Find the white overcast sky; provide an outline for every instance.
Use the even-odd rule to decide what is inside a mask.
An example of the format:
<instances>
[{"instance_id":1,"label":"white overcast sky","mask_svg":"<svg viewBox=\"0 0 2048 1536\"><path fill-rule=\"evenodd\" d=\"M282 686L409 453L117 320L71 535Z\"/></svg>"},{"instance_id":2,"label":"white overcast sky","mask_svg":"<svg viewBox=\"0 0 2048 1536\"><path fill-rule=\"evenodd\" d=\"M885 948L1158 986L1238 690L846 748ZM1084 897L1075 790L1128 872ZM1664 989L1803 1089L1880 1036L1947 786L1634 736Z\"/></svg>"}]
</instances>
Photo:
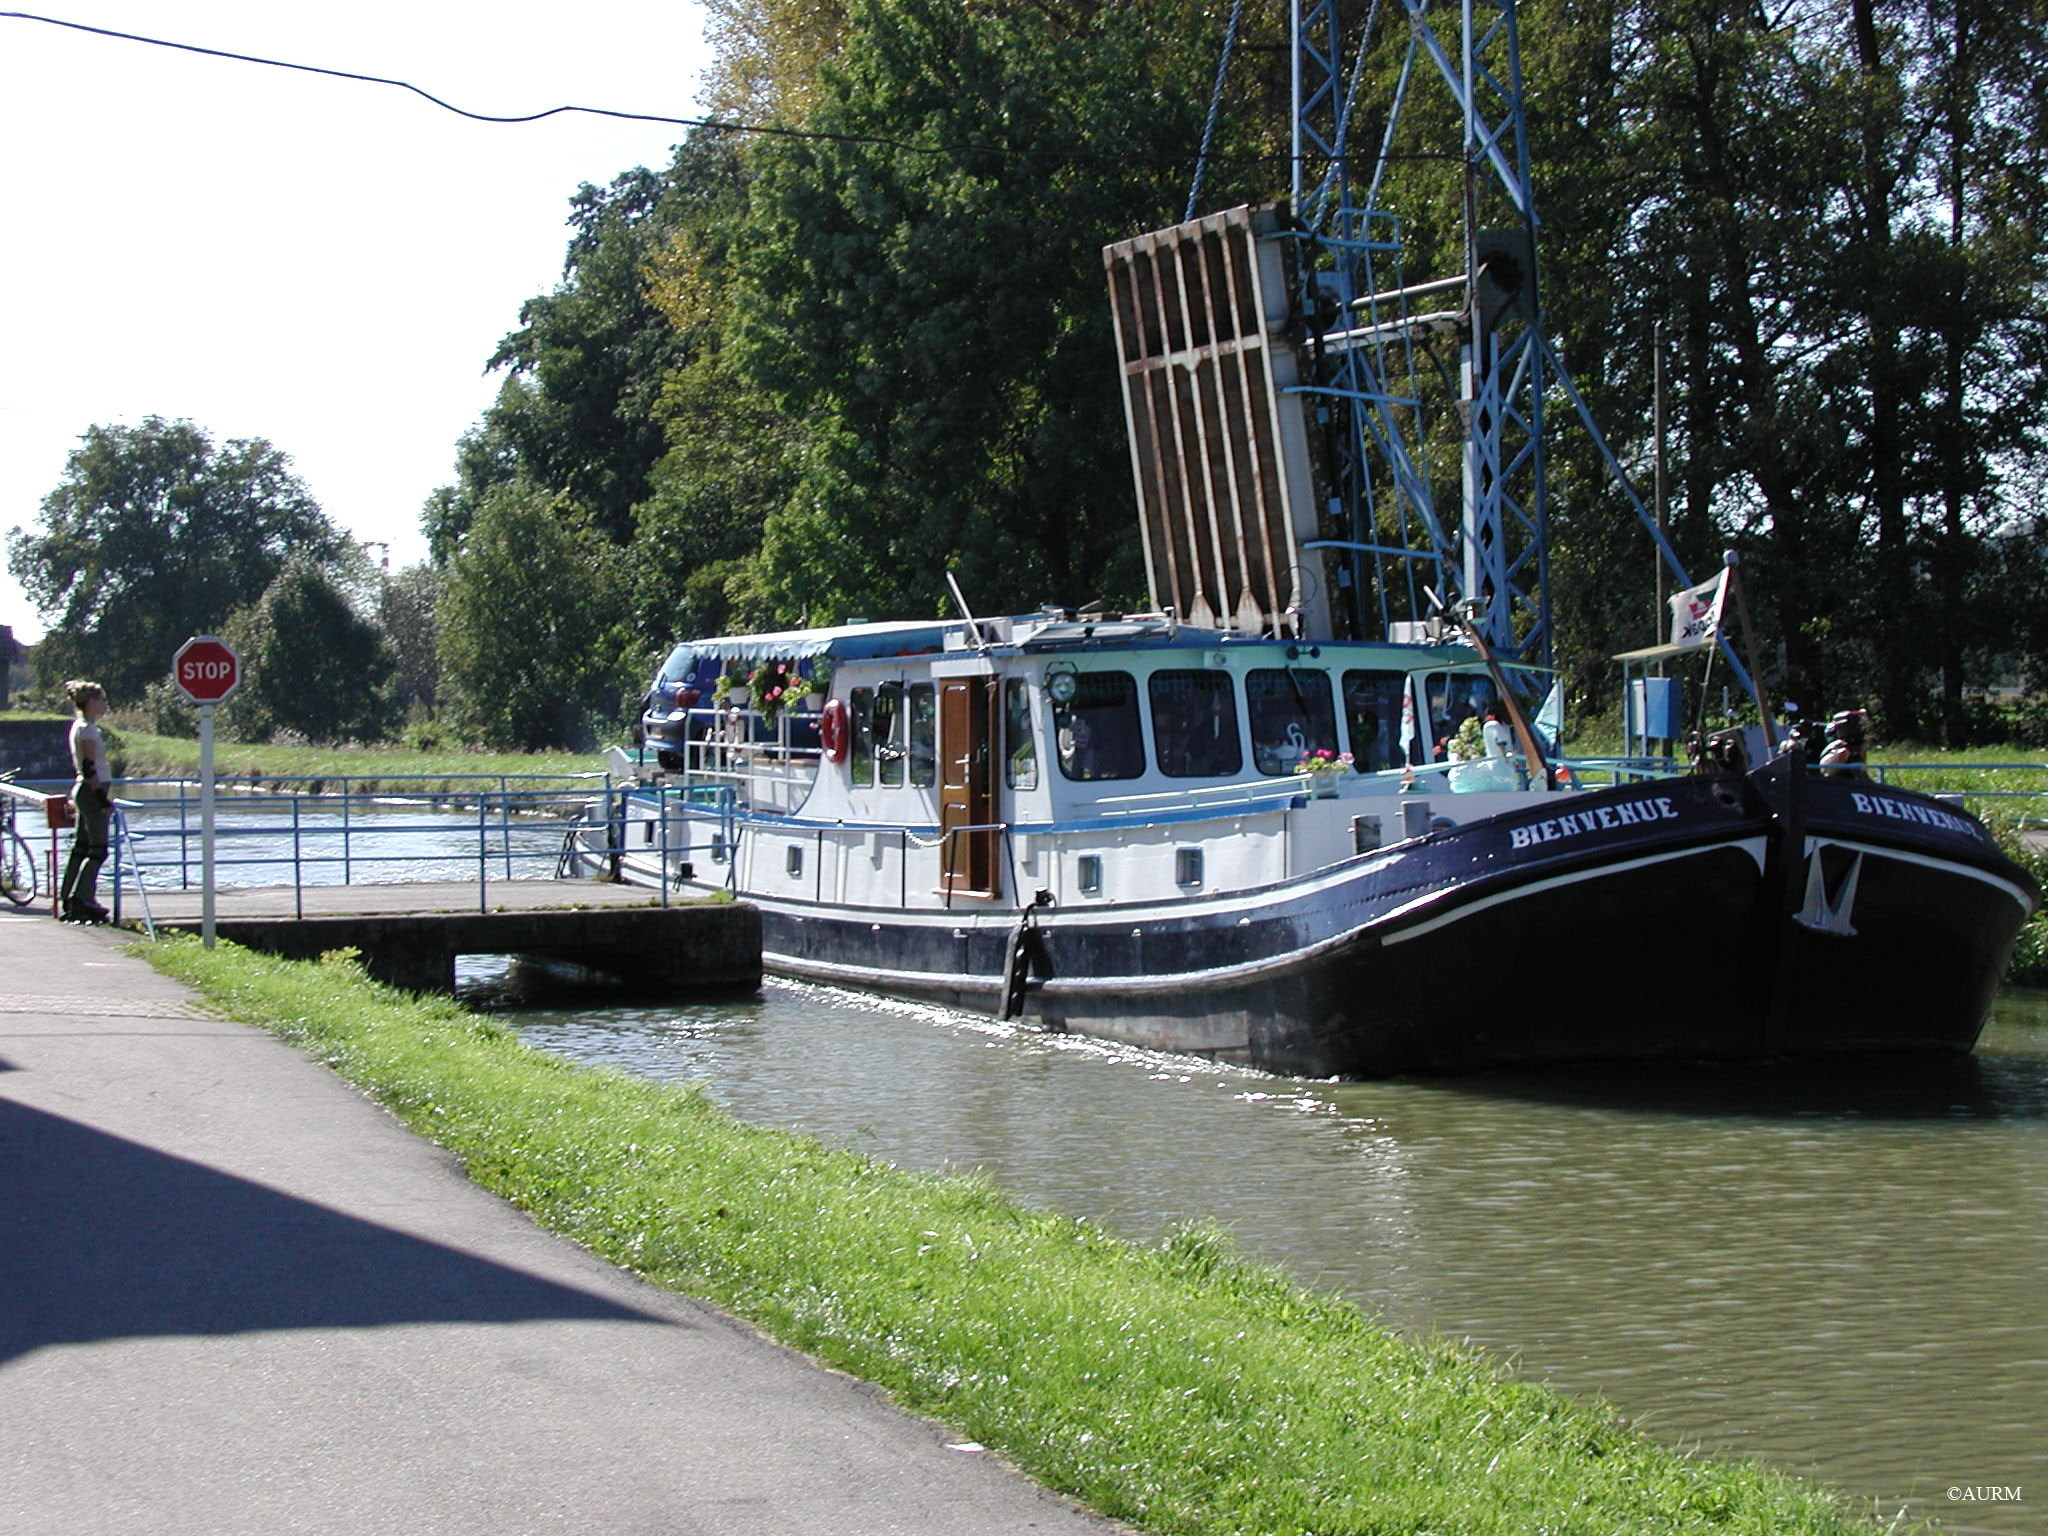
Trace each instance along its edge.
<instances>
[{"instance_id":1,"label":"white overcast sky","mask_svg":"<svg viewBox=\"0 0 2048 1536\"><path fill-rule=\"evenodd\" d=\"M474 123L403 90L199 56L24 20L0 19L0 204L10 212L0 244L0 529L31 525L87 426L187 417L221 441L260 436L285 453L330 518L362 540L388 542L393 569L424 557L417 512L429 492L451 480L455 442L488 405L500 381L482 368L526 300L559 282L571 194L636 165L663 166L684 128L570 114L520 126ZM353 0L345 6L282 0L30 0L23 11L216 49L406 81L469 111L509 116L567 104L690 117L707 57L699 7L681 0ZM31 642L45 627L10 574L0 578L0 621Z\"/></svg>"}]
</instances>

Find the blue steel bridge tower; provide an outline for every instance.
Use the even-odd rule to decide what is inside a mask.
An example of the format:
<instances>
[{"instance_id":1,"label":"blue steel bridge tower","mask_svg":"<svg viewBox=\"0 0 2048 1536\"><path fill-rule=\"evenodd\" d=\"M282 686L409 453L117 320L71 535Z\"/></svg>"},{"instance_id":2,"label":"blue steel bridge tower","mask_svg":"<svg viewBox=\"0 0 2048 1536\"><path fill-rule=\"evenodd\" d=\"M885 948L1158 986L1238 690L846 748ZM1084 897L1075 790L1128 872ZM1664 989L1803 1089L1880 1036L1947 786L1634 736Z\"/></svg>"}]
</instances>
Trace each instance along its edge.
<instances>
[{"instance_id":1,"label":"blue steel bridge tower","mask_svg":"<svg viewBox=\"0 0 2048 1536\"><path fill-rule=\"evenodd\" d=\"M1466 0L1457 8L1420 0L1293 0L1291 180L1287 207L1227 209L1105 250L1124 373L1127 420L1154 601L1194 623L1305 638L1416 638L1442 602L1470 607L1480 632L1502 657L1545 666L1551 661L1545 411L1553 405L1580 419L1669 561L1671 551L1611 455L1544 334L1521 72L1512 0ZM1422 156L1456 170L1459 238L1429 256L1436 271L1413 272L1408 219L1394 207L1402 164ZM1419 145L1410 118L1458 125L1459 142Z\"/></svg>"},{"instance_id":2,"label":"blue steel bridge tower","mask_svg":"<svg viewBox=\"0 0 2048 1536\"><path fill-rule=\"evenodd\" d=\"M1308 367L1303 385L1324 428L1326 538L1311 541L1346 593L1353 632L1388 634L1431 615L1427 591L1473 606L1476 624L1499 653L1545 664L1551 657L1542 422L1551 361L1542 339L1533 201L1513 0L1468 0L1459 8L1412 0L1372 6L1347 61L1337 0L1294 0L1290 204L1302 249L1294 268ZM1411 273L1402 214L1387 206L1391 172L1404 149L1405 118L1429 92L1448 96L1459 125L1463 248L1450 272ZM1406 30L1391 102L1377 144L1356 144L1366 61L1374 49L1375 25Z\"/></svg>"}]
</instances>

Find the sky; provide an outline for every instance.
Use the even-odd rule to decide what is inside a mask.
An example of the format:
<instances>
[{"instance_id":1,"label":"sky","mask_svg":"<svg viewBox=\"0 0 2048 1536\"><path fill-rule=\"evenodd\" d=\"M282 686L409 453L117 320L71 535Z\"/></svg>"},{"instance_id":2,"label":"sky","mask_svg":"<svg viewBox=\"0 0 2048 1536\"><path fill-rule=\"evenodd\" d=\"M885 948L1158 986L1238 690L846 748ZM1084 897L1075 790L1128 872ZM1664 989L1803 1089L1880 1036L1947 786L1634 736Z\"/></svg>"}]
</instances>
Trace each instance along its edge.
<instances>
[{"instance_id":1,"label":"sky","mask_svg":"<svg viewBox=\"0 0 2048 1536\"><path fill-rule=\"evenodd\" d=\"M0 16L0 316L0 529L39 526L39 509L87 427L187 417L219 442L261 437L285 454L330 519L399 567L425 558L417 513L431 490L452 481L456 440L487 408L502 378L483 369L525 301L560 283L570 196L637 165L664 166L685 128L572 114L516 126L473 123L402 89L227 61ZM32 14L237 53L404 81L468 111L510 116L567 104L690 117L707 57L699 6L680 0L356 0L344 7L274 0L29 0ZM46 629L10 572L0 575L0 620L27 644Z\"/></svg>"}]
</instances>

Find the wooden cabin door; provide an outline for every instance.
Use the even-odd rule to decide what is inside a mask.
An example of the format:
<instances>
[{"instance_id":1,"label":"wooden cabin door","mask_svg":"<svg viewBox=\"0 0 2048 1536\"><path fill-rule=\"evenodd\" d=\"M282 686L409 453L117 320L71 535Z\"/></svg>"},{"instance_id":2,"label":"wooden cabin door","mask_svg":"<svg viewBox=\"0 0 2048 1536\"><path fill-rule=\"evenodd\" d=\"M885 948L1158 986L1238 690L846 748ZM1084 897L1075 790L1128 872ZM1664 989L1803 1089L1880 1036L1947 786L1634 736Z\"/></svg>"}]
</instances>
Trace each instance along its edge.
<instances>
[{"instance_id":1,"label":"wooden cabin door","mask_svg":"<svg viewBox=\"0 0 2048 1536\"><path fill-rule=\"evenodd\" d=\"M998 695L993 677L954 677L940 681L939 732L941 829L945 837L942 859L942 888L947 895L998 896L998 841L994 771L995 708Z\"/></svg>"}]
</instances>

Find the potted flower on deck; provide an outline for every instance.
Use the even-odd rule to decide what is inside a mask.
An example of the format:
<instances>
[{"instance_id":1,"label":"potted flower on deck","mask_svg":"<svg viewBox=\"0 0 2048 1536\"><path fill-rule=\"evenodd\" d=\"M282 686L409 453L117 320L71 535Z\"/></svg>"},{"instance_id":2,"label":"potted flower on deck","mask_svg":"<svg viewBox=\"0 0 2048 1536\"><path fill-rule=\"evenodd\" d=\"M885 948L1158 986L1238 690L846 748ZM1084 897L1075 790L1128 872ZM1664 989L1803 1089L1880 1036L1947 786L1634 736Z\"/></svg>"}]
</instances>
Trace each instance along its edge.
<instances>
[{"instance_id":1,"label":"potted flower on deck","mask_svg":"<svg viewBox=\"0 0 2048 1536\"><path fill-rule=\"evenodd\" d=\"M1305 752L1296 765L1296 771L1307 778L1311 795L1318 798L1327 798L1336 796L1343 777L1353 771L1354 759L1351 753L1338 753L1329 749L1317 748Z\"/></svg>"}]
</instances>

